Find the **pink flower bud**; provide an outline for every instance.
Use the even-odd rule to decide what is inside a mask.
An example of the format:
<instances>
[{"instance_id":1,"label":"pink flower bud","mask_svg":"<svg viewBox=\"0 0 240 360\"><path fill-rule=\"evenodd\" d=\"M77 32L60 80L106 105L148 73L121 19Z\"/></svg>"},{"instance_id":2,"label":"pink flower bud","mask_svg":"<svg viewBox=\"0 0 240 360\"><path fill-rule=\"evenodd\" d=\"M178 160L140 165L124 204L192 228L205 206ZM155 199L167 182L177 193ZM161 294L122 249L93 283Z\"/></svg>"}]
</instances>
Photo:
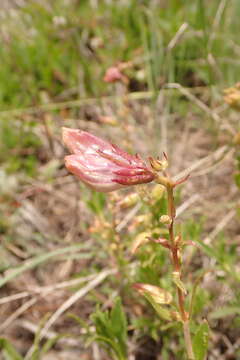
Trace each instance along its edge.
<instances>
[{"instance_id":1,"label":"pink flower bud","mask_svg":"<svg viewBox=\"0 0 240 360\"><path fill-rule=\"evenodd\" d=\"M114 66L107 69L103 79L105 82L110 83L124 80L125 77L119 68L120 67Z\"/></svg>"},{"instance_id":2,"label":"pink flower bud","mask_svg":"<svg viewBox=\"0 0 240 360\"><path fill-rule=\"evenodd\" d=\"M68 170L75 175L92 188L101 192L107 192L119 189L127 186L151 182L155 176L153 172L147 167L141 158L137 155L134 156L127 153L116 146L105 141L87 132L75 129L63 128L63 141L72 154L65 157L65 164Z\"/></svg>"}]
</instances>

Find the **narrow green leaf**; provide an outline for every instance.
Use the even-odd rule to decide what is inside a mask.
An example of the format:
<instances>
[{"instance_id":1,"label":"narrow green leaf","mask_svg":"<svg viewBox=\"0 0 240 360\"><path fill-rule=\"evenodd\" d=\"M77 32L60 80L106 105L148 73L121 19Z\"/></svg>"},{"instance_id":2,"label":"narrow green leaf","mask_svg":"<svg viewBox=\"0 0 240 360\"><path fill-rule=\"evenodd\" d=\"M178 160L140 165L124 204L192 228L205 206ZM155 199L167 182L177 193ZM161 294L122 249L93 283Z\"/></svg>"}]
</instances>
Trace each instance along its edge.
<instances>
[{"instance_id":1,"label":"narrow green leaf","mask_svg":"<svg viewBox=\"0 0 240 360\"><path fill-rule=\"evenodd\" d=\"M214 249L210 246L202 242L203 241L196 240L196 241L201 247L206 254L210 257L212 257L218 260L219 260L217 255L215 249Z\"/></svg>"},{"instance_id":2,"label":"narrow green leaf","mask_svg":"<svg viewBox=\"0 0 240 360\"><path fill-rule=\"evenodd\" d=\"M114 303L112 310L103 312L99 309L91 316L96 328L96 338L98 341L102 341L106 344L108 344L117 356L117 359L125 359L127 356L127 345L126 347L127 339L127 322L126 317L124 313L120 298L118 296Z\"/></svg>"},{"instance_id":3,"label":"narrow green leaf","mask_svg":"<svg viewBox=\"0 0 240 360\"><path fill-rule=\"evenodd\" d=\"M191 296L189 310L189 318L191 318L192 317L194 302L197 289L198 286L202 279L207 273L211 272L211 269L205 269L201 271L200 270L200 274L196 279L193 284L192 294Z\"/></svg>"},{"instance_id":4,"label":"narrow green leaf","mask_svg":"<svg viewBox=\"0 0 240 360\"><path fill-rule=\"evenodd\" d=\"M69 317L76 321L80 327L86 329L88 331L89 331L89 327L88 323L76 315L71 313L72 314L68 314L68 318Z\"/></svg>"},{"instance_id":5,"label":"narrow green leaf","mask_svg":"<svg viewBox=\"0 0 240 360\"><path fill-rule=\"evenodd\" d=\"M96 341L100 342L104 344L112 350L117 360L126 360L126 359L121 353L116 343L110 339L106 337L98 335L92 337L91 341Z\"/></svg>"},{"instance_id":6,"label":"narrow green leaf","mask_svg":"<svg viewBox=\"0 0 240 360\"><path fill-rule=\"evenodd\" d=\"M217 310L212 312L210 316L213 319L217 319L232 315L240 315L240 308L235 306L227 306L217 309Z\"/></svg>"},{"instance_id":7,"label":"narrow green leaf","mask_svg":"<svg viewBox=\"0 0 240 360\"><path fill-rule=\"evenodd\" d=\"M104 194L102 193L93 191L91 194L91 198L88 202L87 200L87 204L92 211L97 214L101 214L103 210L105 203L105 199L106 199Z\"/></svg>"},{"instance_id":8,"label":"narrow green leaf","mask_svg":"<svg viewBox=\"0 0 240 360\"><path fill-rule=\"evenodd\" d=\"M127 321L120 298L118 297L117 297L111 312L111 324L112 330L115 336L118 341L121 348L121 353L125 355L126 355L127 351L126 345L127 337Z\"/></svg>"},{"instance_id":9,"label":"narrow green leaf","mask_svg":"<svg viewBox=\"0 0 240 360\"><path fill-rule=\"evenodd\" d=\"M42 356L48 352L60 339L66 338L69 336L66 334L61 334L57 335L52 338L48 339L42 347L40 351L40 358L41 360Z\"/></svg>"},{"instance_id":10,"label":"narrow green leaf","mask_svg":"<svg viewBox=\"0 0 240 360\"><path fill-rule=\"evenodd\" d=\"M235 177L235 182L238 188L240 188L240 173L236 174L235 173L234 179Z\"/></svg>"},{"instance_id":11,"label":"narrow green leaf","mask_svg":"<svg viewBox=\"0 0 240 360\"><path fill-rule=\"evenodd\" d=\"M146 299L149 301L157 313L161 318L165 320L170 321L172 320L172 318L171 314L169 310L163 307L154 301L154 300L150 295L146 294L145 295Z\"/></svg>"},{"instance_id":12,"label":"narrow green leaf","mask_svg":"<svg viewBox=\"0 0 240 360\"><path fill-rule=\"evenodd\" d=\"M113 334L109 317L109 313L107 312L102 312L99 308L95 313L91 315L91 318L95 325L96 329L96 333L99 335L104 336L108 338L113 338Z\"/></svg>"},{"instance_id":13,"label":"narrow green leaf","mask_svg":"<svg viewBox=\"0 0 240 360\"><path fill-rule=\"evenodd\" d=\"M4 350L4 351L9 358L9 360L23 360L23 358L16 350L13 346L8 340L4 338L0 338L0 349Z\"/></svg>"},{"instance_id":14,"label":"narrow green leaf","mask_svg":"<svg viewBox=\"0 0 240 360\"><path fill-rule=\"evenodd\" d=\"M42 330L50 315L48 314L46 314L43 319L42 319L40 323L34 339L33 348L33 352L31 356L31 360L40 360L40 350L41 330Z\"/></svg>"},{"instance_id":15,"label":"narrow green leaf","mask_svg":"<svg viewBox=\"0 0 240 360\"><path fill-rule=\"evenodd\" d=\"M199 327L194 337L193 342L193 348L196 360L203 360L206 358L208 347L209 333L210 331L209 326L206 320L199 326Z\"/></svg>"},{"instance_id":16,"label":"narrow green leaf","mask_svg":"<svg viewBox=\"0 0 240 360\"><path fill-rule=\"evenodd\" d=\"M114 305L111 312L111 320L113 331L114 329L115 336L124 338L125 340L127 336L127 322L125 314L122 306L121 300L118 296L118 298L116 298Z\"/></svg>"}]
</instances>

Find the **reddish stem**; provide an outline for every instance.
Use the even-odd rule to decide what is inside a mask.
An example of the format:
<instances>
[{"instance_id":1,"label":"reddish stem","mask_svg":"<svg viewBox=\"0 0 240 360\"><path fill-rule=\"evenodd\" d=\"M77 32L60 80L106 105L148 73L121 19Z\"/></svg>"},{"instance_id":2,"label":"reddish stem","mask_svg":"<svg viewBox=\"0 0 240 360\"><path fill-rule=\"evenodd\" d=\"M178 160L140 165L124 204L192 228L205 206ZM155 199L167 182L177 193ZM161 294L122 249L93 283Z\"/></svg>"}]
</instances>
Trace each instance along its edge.
<instances>
[{"instance_id":1,"label":"reddish stem","mask_svg":"<svg viewBox=\"0 0 240 360\"><path fill-rule=\"evenodd\" d=\"M171 222L169 226L169 238L171 245L170 251L171 251L172 260L174 271L179 273L180 278L181 280L181 263L179 255L179 244L175 241L174 228L174 222L176 214L174 200L173 190L174 186L172 184L170 180L167 187L168 209L168 214L171 219ZM191 337L189 325L189 319L188 314L185 310L185 296L183 290L177 286L177 290L179 310L182 319L184 336L187 354L189 360L193 360L195 359L192 347Z\"/></svg>"}]
</instances>

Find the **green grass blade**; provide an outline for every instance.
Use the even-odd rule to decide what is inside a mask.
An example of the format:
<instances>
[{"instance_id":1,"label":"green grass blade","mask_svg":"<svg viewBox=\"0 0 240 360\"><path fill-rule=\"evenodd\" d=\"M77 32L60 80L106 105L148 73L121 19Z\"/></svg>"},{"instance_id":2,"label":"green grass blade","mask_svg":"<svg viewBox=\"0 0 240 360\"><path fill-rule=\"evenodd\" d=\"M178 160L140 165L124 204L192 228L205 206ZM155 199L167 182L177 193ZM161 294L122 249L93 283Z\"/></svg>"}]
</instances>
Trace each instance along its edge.
<instances>
[{"instance_id":1,"label":"green grass blade","mask_svg":"<svg viewBox=\"0 0 240 360\"><path fill-rule=\"evenodd\" d=\"M0 280L0 287L1 287L11 280L20 275L24 272L28 270L32 269L45 262L51 258L78 250L82 249L86 249L86 243L85 245L81 243L82 244L78 244L69 246L62 248L46 253L37 256L32 259L28 260L21 265L11 270L11 273L1 279Z\"/></svg>"},{"instance_id":2,"label":"green grass blade","mask_svg":"<svg viewBox=\"0 0 240 360\"><path fill-rule=\"evenodd\" d=\"M4 352L9 360L23 360L23 358L16 350L8 340L4 338L0 338L0 349L4 350Z\"/></svg>"}]
</instances>

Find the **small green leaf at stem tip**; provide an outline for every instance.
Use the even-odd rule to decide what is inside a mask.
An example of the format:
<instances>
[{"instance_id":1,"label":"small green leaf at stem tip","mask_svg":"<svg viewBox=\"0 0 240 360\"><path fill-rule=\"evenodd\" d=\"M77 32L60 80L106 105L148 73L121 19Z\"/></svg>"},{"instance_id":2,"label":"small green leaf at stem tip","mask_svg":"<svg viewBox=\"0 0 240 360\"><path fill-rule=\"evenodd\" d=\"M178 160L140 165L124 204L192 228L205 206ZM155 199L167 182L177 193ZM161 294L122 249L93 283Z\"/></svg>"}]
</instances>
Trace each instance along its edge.
<instances>
[{"instance_id":1,"label":"small green leaf at stem tip","mask_svg":"<svg viewBox=\"0 0 240 360\"><path fill-rule=\"evenodd\" d=\"M183 283L180 278L180 273L178 271L174 271L172 274L173 281L177 286L180 290L182 290L185 295L187 294L187 291Z\"/></svg>"},{"instance_id":2,"label":"small green leaf at stem tip","mask_svg":"<svg viewBox=\"0 0 240 360\"><path fill-rule=\"evenodd\" d=\"M209 326L206 320L203 321L203 322L198 328L193 339L193 347L195 358L195 360L205 360L207 355L208 346L209 336L210 331Z\"/></svg>"}]
</instances>

